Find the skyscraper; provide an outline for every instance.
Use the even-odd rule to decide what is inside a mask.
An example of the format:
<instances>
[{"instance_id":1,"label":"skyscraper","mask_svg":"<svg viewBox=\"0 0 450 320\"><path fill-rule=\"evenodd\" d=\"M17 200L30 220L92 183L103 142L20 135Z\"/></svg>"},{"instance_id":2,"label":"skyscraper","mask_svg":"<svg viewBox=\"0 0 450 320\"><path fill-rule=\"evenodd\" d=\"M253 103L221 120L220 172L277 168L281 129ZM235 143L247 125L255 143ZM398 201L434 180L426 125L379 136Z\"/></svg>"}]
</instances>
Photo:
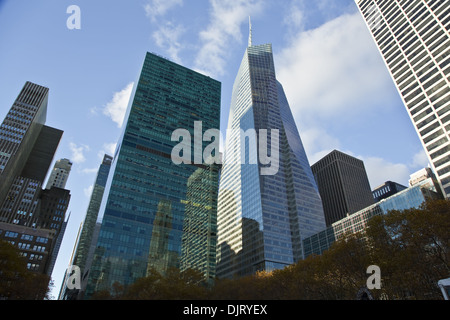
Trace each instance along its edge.
<instances>
[{"instance_id":1,"label":"skyscraper","mask_svg":"<svg viewBox=\"0 0 450 320\"><path fill-rule=\"evenodd\" d=\"M0 193L4 199L0 202L0 237L16 245L22 254L27 260L27 267L34 272L51 274L59 247L59 243L64 233L66 212L68 208L70 199L70 191L55 187L45 190L41 189L62 136L62 131L45 125L46 118L49 89L30 82L26 82L3 122L0 129Z\"/></svg>"},{"instance_id":2,"label":"skyscraper","mask_svg":"<svg viewBox=\"0 0 450 320\"><path fill-rule=\"evenodd\" d=\"M82 271L83 275L87 274L89 270L88 261L92 245L92 241L95 240L94 233L99 212L101 203L113 158L108 155L104 155L104 157L97 174L96 180L93 189L87 211L83 224L83 226L79 241L77 245L77 250L74 259L74 264L78 266Z\"/></svg>"},{"instance_id":3,"label":"skyscraper","mask_svg":"<svg viewBox=\"0 0 450 320\"><path fill-rule=\"evenodd\" d=\"M30 82L26 82L24 86L9 111L0 127L0 204L3 202L15 177L21 174L33 148L44 126L46 119L48 96L49 89ZM35 170L34 174L41 170Z\"/></svg>"},{"instance_id":4,"label":"skyscraper","mask_svg":"<svg viewBox=\"0 0 450 320\"><path fill-rule=\"evenodd\" d=\"M325 229L325 223L322 205L318 190L292 114L281 84L277 82L271 44L253 46L250 30L249 45L245 53L233 88L224 159L220 181L218 211L217 275L222 278L248 275L260 270L270 270L282 268L303 258L302 239Z\"/></svg>"},{"instance_id":5,"label":"skyscraper","mask_svg":"<svg viewBox=\"0 0 450 320\"><path fill-rule=\"evenodd\" d=\"M422 0L413 1L367 0L355 0L391 75L403 102L426 152L433 169L441 183L442 190L446 197L450 197L450 142L449 138L450 128L450 22L449 18L450 6L449 1Z\"/></svg>"},{"instance_id":6,"label":"skyscraper","mask_svg":"<svg viewBox=\"0 0 450 320\"><path fill-rule=\"evenodd\" d=\"M66 185L71 169L72 165L72 162L68 159L61 159L57 161L56 162L47 183L46 189L50 189L52 186L64 189Z\"/></svg>"},{"instance_id":7,"label":"skyscraper","mask_svg":"<svg viewBox=\"0 0 450 320\"><path fill-rule=\"evenodd\" d=\"M181 251L180 270L194 269L199 271L204 274L205 280L214 281L216 274L216 253L217 231L217 204L219 175L220 170L218 165L212 165L207 168L198 168L189 178L187 183L186 212L183 227L183 231Z\"/></svg>"},{"instance_id":8,"label":"skyscraper","mask_svg":"<svg viewBox=\"0 0 450 320\"><path fill-rule=\"evenodd\" d=\"M172 151L181 142L172 136L179 129L200 141L199 146L191 141L183 141L187 148L182 151L197 156L197 146L203 149L210 144L202 138L208 129L220 129L220 108L221 84L217 81L151 53L147 53L140 76L133 90L124 123L124 129L115 154L100 210L98 221L102 223L86 291L86 298L97 290L110 289L113 283L118 282L127 285L146 275L148 270L155 270L163 274L170 268L180 268L183 241L184 227L187 214L191 216L191 199L188 195L189 183L199 167L208 170L209 165L199 161L177 164L172 160ZM218 187L218 177L211 175L205 178L204 192L211 192ZM216 215L215 210L209 210L207 214ZM204 243L209 246L215 243Z\"/></svg>"},{"instance_id":9,"label":"skyscraper","mask_svg":"<svg viewBox=\"0 0 450 320\"><path fill-rule=\"evenodd\" d=\"M81 276L80 283L82 288L69 290L63 286L61 295L62 299L75 300L83 297L86 287L86 283L90 270L90 266L93 258L96 242L97 244L98 230L101 225L97 224L97 220L102 200L113 158L108 155L104 155L103 161L99 168L93 188L85 218L81 230L80 234L75 245L72 264L80 268Z\"/></svg>"},{"instance_id":10,"label":"skyscraper","mask_svg":"<svg viewBox=\"0 0 450 320\"><path fill-rule=\"evenodd\" d=\"M62 136L63 132L57 129L45 126L49 89L30 82L26 82L19 95L3 121L0 131L0 193L4 199L0 203L0 221L13 224L17 224L29 227L37 227L41 222L39 217L41 189Z\"/></svg>"},{"instance_id":11,"label":"skyscraper","mask_svg":"<svg viewBox=\"0 0 450 320\"><path fill-rule=\"evenodd\" d=\"M367 175L363 161L339 151L334 150L311 166L312 171L318 186L324 209L326 224L328 226L337 221L374 203L369 181Z\"/></svg>"}]
</instances>

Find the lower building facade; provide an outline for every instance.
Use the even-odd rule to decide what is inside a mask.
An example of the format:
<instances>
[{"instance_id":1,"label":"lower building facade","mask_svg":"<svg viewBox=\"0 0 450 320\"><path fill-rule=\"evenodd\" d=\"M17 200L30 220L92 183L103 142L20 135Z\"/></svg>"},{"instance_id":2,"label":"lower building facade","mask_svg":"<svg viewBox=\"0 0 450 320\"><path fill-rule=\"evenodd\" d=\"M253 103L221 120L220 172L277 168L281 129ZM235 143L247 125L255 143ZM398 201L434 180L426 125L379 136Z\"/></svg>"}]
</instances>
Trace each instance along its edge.
<instances>
[{"instance_id":1,"label":"lower building facade","mask_svg":"<svg viewBox=\"0 0 450 320\"><path fill-rule=\"evenodd\" d=\"M429 178L397 193L392 196L381 200L375 204L367 207L336 222L324 230L314 235L303 240L303 244L305 252L305 258L311 255L320 255L327 250L337 241L347 234L351 234L363 231L366 227L369 220L374 216L386 214L390 211L395 210L403 210L415 208L419 208L424 202L430 199L438 199L443 198L438 181L433 178Z\"/></svg>"}]
</instances>

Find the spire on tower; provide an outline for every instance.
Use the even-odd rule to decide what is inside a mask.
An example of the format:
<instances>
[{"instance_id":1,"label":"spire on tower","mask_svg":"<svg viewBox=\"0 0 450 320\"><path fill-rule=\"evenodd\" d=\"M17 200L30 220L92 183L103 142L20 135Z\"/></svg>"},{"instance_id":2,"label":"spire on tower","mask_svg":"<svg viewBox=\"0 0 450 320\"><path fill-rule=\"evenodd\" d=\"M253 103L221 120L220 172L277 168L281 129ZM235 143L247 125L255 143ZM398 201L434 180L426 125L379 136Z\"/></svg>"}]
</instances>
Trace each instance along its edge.
<instances>
[{"instance_id":1,"label":"spire on tower","mask_svg":"<svg viewBox=\"0 0 450 320\"><path fill-rule=\"evenodd\" d=\"M249 15L249 35L248 46L251 47L252 45L252 29L251 18Z\"/></svg>"}]
</instances>

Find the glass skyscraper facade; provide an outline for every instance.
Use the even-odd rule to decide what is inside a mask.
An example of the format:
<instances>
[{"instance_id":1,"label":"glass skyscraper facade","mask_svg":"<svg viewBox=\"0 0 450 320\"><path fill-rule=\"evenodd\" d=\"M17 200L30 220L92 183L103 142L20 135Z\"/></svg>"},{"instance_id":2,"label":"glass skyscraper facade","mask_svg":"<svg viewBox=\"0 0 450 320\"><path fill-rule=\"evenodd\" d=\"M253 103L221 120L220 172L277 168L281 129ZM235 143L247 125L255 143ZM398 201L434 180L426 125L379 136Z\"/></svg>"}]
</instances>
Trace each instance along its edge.
<instances>
[{"instance_id":1,"label":"glass skyscraper facade","mask_svg":"<svg viewBox=\"0 0 450 320\"><path fill-rule=\"evenodd\" d=\"M236 276L244 276L262 270L270 270L282 268L303 258L302 239L325 229L325 222L321 199L301 140L285 94L281 85L276 78L271 44L252 46L250 35L249 45L242 60L233 88L224 159L220 179L218 213L217 274L218 278L230 278Z\"/></svg>"},{"instance_id":2,"label":"glass skyscraper facade","mask_svg":"<svg viewBox=\"0 0 450 320\"><path fill-rule=\"evenodd\" d=\"M377 45L408 112L440 183L446 197L450 197L450 63L450 2L443 0L355 0Z\"/></svg>"},{"instance_id":3,"label":"glass skyscraper facade","mask_svg":"<svg viewBox=\"0 0 450 320\"><path fill-rule=\"evenodd\" d=\"M205 279L212 282L216 276L216 267L217 221L217 210L218 184L220 172L220 165L210 165L209 167L203 168L198 168L189 178L187 183L186 198L186 207L183 225L183 230L181 251L180 270L183 271L190 269L194 269L203 273Z\"/></svg>"},{"instance_id":4,"label":"glass skyscraper facade","mask_svg":"<svg viewBox=\"0 0 450 320\"><path fill-rule=\"evenodd\" d=\"M211 199L196 199L196 195L191 195L190 187L194 180L198 183L198 169L209 171L210 166L202 162L175 164L171 156L173 150L181 141L172 141L172 133L179 128L185 130L194 138L197 124L201 122L200 140L203 148L211 143L201 140L206 130L220 128L220 112L221 84L217 81L151 53L147 53L140 76L133 90L124 123L124 129L115 154L98 218L101 225L86 292L86 298L97 290L110 289L116 281L126 286L146 275L148 270L155 270L163 274L170 268L181 269L183 248L187 246L189 239L200 241L197 237L185 237L187 217L194 216L194 207L209 202L209 211L205 207L195 214L216 216L216 211L214 194L218 188L218 175L204 175L202 187L210 195ZM196 156L195 144L182 140ZM215 221L213 217L206 222L214 225ZM204 245L214 245L214 241L208 242L204 241ZM204 235L215 237L212 232Z\"/></svg>"},{"instance_id":5,"label":"glass skyscraper facade","mask_svg":"<svg viewBox=\"0 0 450 320\"><path fill-rule=\"evenodd\" d=\"M64 282L60 294L62 300L74 300L81 299L84 295L92 261L95 250L95 246L97 243L98 231L101 226L97 222L99 212L113 158L110 156L105 154L102 162L99 168L93 188L85 218L82 225L80 228L79 236L75 244L73 257L70 263L73 266L80 268L81 281L80 282L81 288L68 289Z\"/></svg>"}]
</instances>

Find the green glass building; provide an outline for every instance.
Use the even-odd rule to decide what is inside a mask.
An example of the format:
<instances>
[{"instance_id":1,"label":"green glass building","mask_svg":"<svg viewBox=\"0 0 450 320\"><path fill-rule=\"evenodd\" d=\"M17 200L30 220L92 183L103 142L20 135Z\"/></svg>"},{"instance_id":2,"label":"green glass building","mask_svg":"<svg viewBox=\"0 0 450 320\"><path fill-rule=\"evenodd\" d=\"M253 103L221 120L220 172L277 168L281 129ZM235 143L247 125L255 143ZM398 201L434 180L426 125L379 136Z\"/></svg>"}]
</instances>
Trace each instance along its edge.
<instances>
[{"instance_id":1,"label":"green glass building","mask_svg":"<svg viewBox=\"0 0 450 320\"><path fill-rule=\"evenodd\" d=\"M127 285L146 275L149 270L155 270L162 274L171 268L182 269L181 260L183 250L197 247L186 243L192 239L197 242L202 241L197 237L186 236L186 233L193 232L200 234L198 228L188 228L186 216L195 217L202 214L205 222L202 226L206 231L202 233L206 239L203 243L213 247L207 250L215 253L215 239L208 241L208 237L215 237L218 178L218 174L201 174L198 170L206 172L217 172L216 164L207 165L203 162L175 164L172 160L172 151L181 141L171 141L174 130L183 129L192 136L191 149L194 160L198 148L194 147L194 137L198 139L198 125L201 120L202 149L211 144L211 141L202 141L202 137L206 130L220 128L220 115L221 83L217 81L151 53L147 53L139 79L134 86L124 123L124 129L115 153L98 218L101 226L85 297L89 298L94 292L101 290L110 290L115 282ZM197 262L189 265L200 270L207 277L214 272L215 264ZM206 198L194 199L191 185L201 189ZM199 179L203 182L202 187L197 186ZM195 214L192 208L201 208ZM190 141L183 141L188 147Z\"/></svg>"}]
</instances>

